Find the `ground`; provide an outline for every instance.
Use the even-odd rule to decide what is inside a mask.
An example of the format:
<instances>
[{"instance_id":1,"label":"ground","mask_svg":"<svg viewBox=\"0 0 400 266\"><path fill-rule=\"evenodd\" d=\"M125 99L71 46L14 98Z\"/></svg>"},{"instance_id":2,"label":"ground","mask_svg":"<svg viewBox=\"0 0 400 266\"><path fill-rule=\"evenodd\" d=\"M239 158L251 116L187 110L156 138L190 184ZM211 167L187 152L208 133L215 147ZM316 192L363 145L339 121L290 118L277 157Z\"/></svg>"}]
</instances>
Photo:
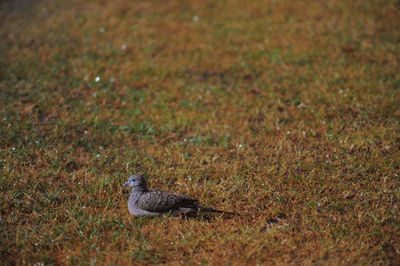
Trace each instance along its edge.
<instances>
[{"instance_id":1,"label":"ground","mask_svg":"<svg viewBox=\"0 0 400 266\"><path fill-rule=\"evenodd\" d=\"M130 0L98 1L61 0L57 1L2 0L0 4L0 255L3 264L157 264L164 263L180 265L261 264L395 265L400 263L400 27L400 5L398 1L329 0L325 1L239 1L134 1ZM204 205L239 213L233 217L220 216L192 219L175 217L135 218L129 215L126 204L129 192L121 186L130 173L145 172L150 186L199 198Z\"/></svg>"}]
</instances>

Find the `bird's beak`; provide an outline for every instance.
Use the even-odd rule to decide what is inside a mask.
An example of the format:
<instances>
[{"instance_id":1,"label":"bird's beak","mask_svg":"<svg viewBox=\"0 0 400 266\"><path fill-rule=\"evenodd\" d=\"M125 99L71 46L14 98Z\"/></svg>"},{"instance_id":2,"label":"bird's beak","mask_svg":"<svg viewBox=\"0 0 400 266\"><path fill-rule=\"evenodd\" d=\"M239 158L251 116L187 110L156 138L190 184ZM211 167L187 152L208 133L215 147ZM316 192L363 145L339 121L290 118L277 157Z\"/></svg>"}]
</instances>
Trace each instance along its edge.
<instances>
[{"instance_id":1,"label":"bird's beak","mask_svg":"<svg viewBox=\"0 0 400 266\"><path fill-rule=\"evenodd\" d=\"M129 185L129 182L126 182L122 185L125 187Z\"/></svg>"}]
</instances>

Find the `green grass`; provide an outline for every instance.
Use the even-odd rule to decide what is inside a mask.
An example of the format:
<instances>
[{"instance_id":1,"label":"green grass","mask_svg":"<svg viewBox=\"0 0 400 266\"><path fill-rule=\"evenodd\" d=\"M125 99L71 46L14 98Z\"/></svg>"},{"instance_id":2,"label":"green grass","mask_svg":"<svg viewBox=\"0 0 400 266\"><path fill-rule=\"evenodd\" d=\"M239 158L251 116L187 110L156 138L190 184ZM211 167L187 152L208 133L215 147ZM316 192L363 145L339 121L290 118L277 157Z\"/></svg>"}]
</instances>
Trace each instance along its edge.
<instances>
[{"instance_id":1,"label":"green grass","mask_svg":"<svg viewBox=\"0 0 400 266\"><path fill-rule=\"evenodd\" d=\"M224 264L323 264L394 265L399 263L400 249L400 107L400 31L398 25L400 10L397 1L221 1L45 1L16 0L0 2L0 260L4 264L183 264L219 265ZM129 193L120 186L130 173L146 172L152 186L197 197L206 205L242 213L239 217L188 220L172 217L148 219L130 217L125 204Z\"/></svg>"}]
</instances>

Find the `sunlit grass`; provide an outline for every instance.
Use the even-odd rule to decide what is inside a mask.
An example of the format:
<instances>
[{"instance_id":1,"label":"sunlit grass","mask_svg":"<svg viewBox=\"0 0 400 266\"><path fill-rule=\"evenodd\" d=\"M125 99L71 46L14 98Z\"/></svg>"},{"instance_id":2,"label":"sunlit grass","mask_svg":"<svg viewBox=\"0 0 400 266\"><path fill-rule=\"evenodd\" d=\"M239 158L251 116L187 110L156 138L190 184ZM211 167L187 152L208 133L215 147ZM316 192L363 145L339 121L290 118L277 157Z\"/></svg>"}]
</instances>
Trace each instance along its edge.
<instances>
[{"instance_id":1,"label":"sunlit grass","mask_svg":"<svg viewBox=\"0 0 400 266\"><path fill-rule=\"evenodd\" d=\"M400 252L399 188L400 54L399 7L396 1L216 1L194 2L92 1L17 1L0 2L0 261L6 264L185 264L218 265L223 264L397 264ZM196 197L206 205L242 214L231 218L217 216L213 219L182 219L170 216L148 219L130 217L126 205L128 194L121 186L128 173L146 172L151 186Z\"/></svg>"}]
</instances>

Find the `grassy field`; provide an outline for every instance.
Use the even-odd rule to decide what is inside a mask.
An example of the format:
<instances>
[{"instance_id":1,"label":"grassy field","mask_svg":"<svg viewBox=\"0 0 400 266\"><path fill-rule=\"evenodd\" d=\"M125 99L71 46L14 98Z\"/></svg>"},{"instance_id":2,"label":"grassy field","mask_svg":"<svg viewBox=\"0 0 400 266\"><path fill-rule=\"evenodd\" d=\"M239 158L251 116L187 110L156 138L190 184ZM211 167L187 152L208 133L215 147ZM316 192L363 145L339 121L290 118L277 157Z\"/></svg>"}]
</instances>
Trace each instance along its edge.
<instances>
[{"instance_id":1,"label":"grassy field","mask_svg":"<svg viewBox=\"0 0 400 266\"><path fill-rule=\"evenodd\" d=\"M322 264L395 265L400 263L400 5L397 1L342 1L338 0L318 1L242 1L238 0L218 1L88 1L66 0L52 1L2 0L0 8L0 264L54 264L89 265L157 264L164 263L188 265ZM151 186L199 198L205 205L241 213L236 217L215 217L211 219L182 219L178 217L136 218L129 216L126 204L128 193L121 185L131 173L145 172Z\"/></svg>"}]
</instances>

